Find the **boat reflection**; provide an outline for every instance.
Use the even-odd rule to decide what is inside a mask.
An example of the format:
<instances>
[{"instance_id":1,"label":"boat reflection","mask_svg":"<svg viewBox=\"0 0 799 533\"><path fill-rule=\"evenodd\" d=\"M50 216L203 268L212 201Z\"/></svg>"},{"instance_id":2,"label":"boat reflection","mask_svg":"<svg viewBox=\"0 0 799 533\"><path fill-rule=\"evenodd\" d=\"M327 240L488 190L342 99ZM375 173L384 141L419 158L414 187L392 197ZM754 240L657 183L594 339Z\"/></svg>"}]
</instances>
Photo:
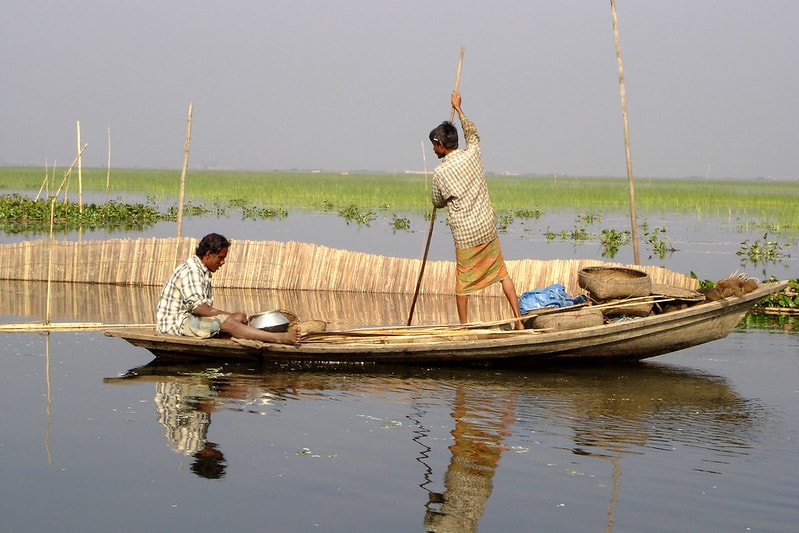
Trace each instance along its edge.
<instances>
[{"instance_id":1,"label":"boat reflection","mask_svg":"<svg viewBox=\"0 0 799 533\"><path fill-rule=\"evenodd\" d=\"M251 365L226 364L210 370L207 365L168 364L156 359L119 377L105 378L106 383L154 382L156 386L155 403L165 436L172 449L194 458L193 473L214 479L225 475L225 459L218 445L206 440L212 413L217 409L258 410L273 408L291 400L320 399L342 391L364 395L395 391L411 408L406 417L414 423L414 440L419 446L418 462L425 466L424 480L419 486L427 492L423 523L428 532L476 531L494 489L494 475L511 441L517 444L536 432L571 441L565 448L573 454L608 461L612 466L612 487L608 505L608 530L612 529L615 508L620 496L622 466L625 456L641 455L647 451L673 449L681 445L699 446L717 456L743 455L767 422L767 412L759 402L739 397L723 378L687 369L656 364L578 368L556 367L533 372L389 367L293 368L268 364L254 369ZM443 491L435 492L434 465L427 464L433 450L442 445L440 439L430 438L422 404L447 407L453 420L448 467L443 478Z\"/></svg>"}]
</instances>

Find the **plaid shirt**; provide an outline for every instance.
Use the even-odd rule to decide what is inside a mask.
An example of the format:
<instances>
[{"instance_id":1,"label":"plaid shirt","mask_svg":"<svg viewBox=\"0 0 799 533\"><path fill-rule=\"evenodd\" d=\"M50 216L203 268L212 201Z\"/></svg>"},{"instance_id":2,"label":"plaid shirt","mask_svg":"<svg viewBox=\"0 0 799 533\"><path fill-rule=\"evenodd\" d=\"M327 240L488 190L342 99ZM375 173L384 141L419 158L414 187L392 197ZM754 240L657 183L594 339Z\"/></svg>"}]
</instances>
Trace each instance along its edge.
<instances>
[{"instance_id":1,"label":"plaid shirt","mask_svg":"<svg viewBox=\"0 0 799 533\"><path fill-rule=\"evenodd\" d=\"M212 274L195 254L181 265L176 268L163 287L156 310L157 329L161 333L180 335L180 328L183 322L192 312L195 308L204 303L213 306L213 295L211 283Z\"/></svg>"},{"instance_id":2,"label":"plaid shirt","mask_svg":"<svg viewBox=\"0 0 799 533\"><path fill-rule=\"evenodd\" d=\"M466 143L466 149L453 151L446 155L434 171L432 183L432 203L437 208L447 207L449 223L456 249L470 248L489 242L498 237L495 217L490 201L476 127L465 115L461 113L460 118Z\"/></svg>"}]
</instances>

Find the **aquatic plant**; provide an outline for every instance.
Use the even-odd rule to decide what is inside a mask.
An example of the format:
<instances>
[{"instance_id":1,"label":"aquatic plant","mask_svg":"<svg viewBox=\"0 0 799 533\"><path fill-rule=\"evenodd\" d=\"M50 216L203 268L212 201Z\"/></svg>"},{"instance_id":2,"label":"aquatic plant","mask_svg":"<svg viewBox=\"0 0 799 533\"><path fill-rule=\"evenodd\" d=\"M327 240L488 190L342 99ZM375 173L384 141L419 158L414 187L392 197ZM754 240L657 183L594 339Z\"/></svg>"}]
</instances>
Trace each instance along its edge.
<instances>
[{"instance_id":1,"label":"aquatic plant","mask_svg":"<svg viewBox=\"0 0 799 533\"><path fill-rule=\"evenodd\" d=\"M0 195L0 229L9 233L19 233L30 231L45 233L50 230L51 216L54 230L94 229L100 228L115 229L142 229L166 218L153 207L139 203L127 204L110 201L104 204L85 204L81 206L75 203L63 200L56 201L25 198L18 194Z\"/></svg>"},{"instance_id":2,"label":"aquatic plant","mask_svg":"<svg viewBox=\"0 0 799 533\"><path fill-rule=\"evenodd\" d=\"M777 308L787 310L799 311L799 278L789 279L788 286L782 291L768 296L756 305L755 310L767 308ZM773 276L765 283L777 281Z\"/></svg>"},{"instance_id":3,"label":"aquatic plant","mask_svg":"<svg viewBox=\"0 0 799 533\"><path fill-rule=\"evenodd\" d=\"M356 204L350 204L349 206L338 211L338 215L345 219L348 225L351 222L356 222L359 226L361 225L370 226L371 222L377 217L373 212L360 209Z\"/></svg>"},{"instance_id":4,"label":"aquatic plant","mask_svg":"<svg viewBox=\"0 0 799 533\"><path fill-rule=\"evenodd\" d=\"M755 266L759 263L767 263L780 262L781 260L791 256L783 252L783 246L775 241L768 240L768 233L764 233L762 244L759 239L750 244L748 240L744 241L736 254L742 257L742 264L751 261Z\"/></svg>"},{"instance_id":5,"label":"aquatic plant","mask_svg":"<svg viewBox=\"0 0 799 533\"><path fill-rule=\"evenodd\" d=\"M614 229L603 229L600 235L600 242L603 250L601 255L604 257L614 258L620 247L630 243L631 233L629 230L618 231Z\"/></svg>"},{"instance_id":6,"label":"aquatic plant","mask_svg":"<svg viewBox=\"0 0 799 533\"><path fill-rule=\"evenodd\" d=\"M672 253L677 250L671 245L671 239L666 234L667 229L664 227L656 227L650 230L648 228L647 224L642 225L646 242L651 245L653 254L658 256L661 260L665 258L668 253Z\"/></svg>"},{"instance_id":7,"label":"aquatic plant","mask_svg":"<svg viewBox=\"0 0 799 533\"><path fill-rule=\"evenodd\" d=\"M404 217L398 217L395 213L392 217L391 227L396 231L410 231L411 224L409 219Z\"/></svg>"}]
</instances>

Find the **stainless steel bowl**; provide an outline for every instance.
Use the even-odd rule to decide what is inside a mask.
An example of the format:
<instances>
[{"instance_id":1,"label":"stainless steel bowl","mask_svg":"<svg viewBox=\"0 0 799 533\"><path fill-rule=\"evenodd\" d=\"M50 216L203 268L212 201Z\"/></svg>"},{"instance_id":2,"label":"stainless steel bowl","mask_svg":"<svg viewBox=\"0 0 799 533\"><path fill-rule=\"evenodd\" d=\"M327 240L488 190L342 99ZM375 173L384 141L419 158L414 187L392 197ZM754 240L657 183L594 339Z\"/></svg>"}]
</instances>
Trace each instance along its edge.
<instances>
[{"instance_id":1,"label":"stainless steel bowl","mask_svg":"<svg viewBox=\"0 0 799 533\"><path fill-rule=\"evenodd\" d=\"M270 332L287 332L290 321L284 314L277 310L264 312L251 315L249 318L249 325L255 328Z\"/></svg>"}]
</instances>

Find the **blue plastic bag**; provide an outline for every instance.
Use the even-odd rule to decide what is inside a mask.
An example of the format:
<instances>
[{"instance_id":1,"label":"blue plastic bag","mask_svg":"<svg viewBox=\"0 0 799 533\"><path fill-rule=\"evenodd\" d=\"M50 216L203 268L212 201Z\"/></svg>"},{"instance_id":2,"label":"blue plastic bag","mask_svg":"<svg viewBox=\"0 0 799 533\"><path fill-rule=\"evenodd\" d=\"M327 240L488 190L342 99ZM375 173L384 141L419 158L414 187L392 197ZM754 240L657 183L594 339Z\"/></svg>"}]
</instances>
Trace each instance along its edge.
<instances>
[{"instance_id":1,"label":"blue plastic bag","mask_svg":"<svg viewBox=\"0 0 799 533\"><path fill-rule=\"evenodd\" d=\"M520 311L522 315L528 314L531 310L545 308L560 308L586 302L587 298L583 295L573 298L567 294L564 286L559 284L554 284L547 287L536 289L523 293L519 300Z\"/></svg>"}]
</instances>

